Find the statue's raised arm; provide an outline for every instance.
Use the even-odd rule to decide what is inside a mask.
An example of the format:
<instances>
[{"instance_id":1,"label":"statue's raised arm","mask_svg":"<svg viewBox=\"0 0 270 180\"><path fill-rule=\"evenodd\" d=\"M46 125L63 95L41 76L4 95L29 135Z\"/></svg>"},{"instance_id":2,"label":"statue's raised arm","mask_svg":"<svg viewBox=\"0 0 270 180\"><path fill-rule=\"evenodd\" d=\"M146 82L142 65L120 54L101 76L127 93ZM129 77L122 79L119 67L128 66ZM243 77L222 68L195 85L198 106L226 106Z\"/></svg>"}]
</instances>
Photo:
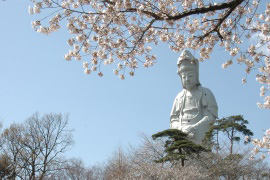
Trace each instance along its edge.
<instances>
[{"instance_id":1,"label":"statue's raised arm","mask_svg":"<svg viewBox=\"0 0 270 180\"><path fill-rule=\"evenodd\" d=\"M189 51L185 50L180 56L177 63L178 68L177 72L182 82L183 90L176 96L171 113L170 118L170 128L178 129L189 134L188 136L194 143L200 144L204 138L205 134L209 129L209 124L215 120L218 116L218 107L214 96L212 92L208 89L201 86L199 79L199 62Z\"/></svg>"}]
</instances>

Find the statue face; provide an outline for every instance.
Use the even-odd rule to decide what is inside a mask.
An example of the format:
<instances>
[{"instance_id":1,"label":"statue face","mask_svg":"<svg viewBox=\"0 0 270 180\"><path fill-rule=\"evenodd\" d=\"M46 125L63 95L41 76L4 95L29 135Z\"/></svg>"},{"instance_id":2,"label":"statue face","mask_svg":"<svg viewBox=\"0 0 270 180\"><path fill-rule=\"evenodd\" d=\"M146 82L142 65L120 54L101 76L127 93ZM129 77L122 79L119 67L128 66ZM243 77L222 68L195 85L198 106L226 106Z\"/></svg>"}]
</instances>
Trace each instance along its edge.
<instances>
[{"instance_id":1,"label":"statue face","mask_svg":"<svg viewBox=\"0 0 270 180\"><path fill-rule=\"evenodd\" d=\"M197 79L196 74L194 71L185 71L181 73L181 77L183 85L186 89L191 90L195 87L196 87L197 83Z\"/></svg>"}]
</instances>

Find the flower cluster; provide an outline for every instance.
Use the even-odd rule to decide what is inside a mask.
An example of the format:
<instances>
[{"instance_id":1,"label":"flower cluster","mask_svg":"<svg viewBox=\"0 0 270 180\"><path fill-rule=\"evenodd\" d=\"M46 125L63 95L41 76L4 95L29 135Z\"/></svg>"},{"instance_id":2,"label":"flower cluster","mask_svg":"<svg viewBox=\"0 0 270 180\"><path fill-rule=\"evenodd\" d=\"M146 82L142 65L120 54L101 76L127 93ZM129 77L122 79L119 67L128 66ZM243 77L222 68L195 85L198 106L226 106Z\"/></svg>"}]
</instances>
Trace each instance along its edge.
<instances>
[{"instance_id":1,"label":"flower cluster","mask_svg":"<svg viewBox=\"0 0 270 180\"><path fill-rule=\"evenodd\" d=\"M44 18L33 22L32 25L37 32L48 35L60 29L61 27L61 22L66 22L66 27L71 35L67 43L72 49L63 57L69 61L73 59L80 60L87 56L87 62L83 63L84 71L86 75L96 70L99 76L103 76L102 69L102 65L106 66L113 65L115 66L113 73L121 79L125 79L126 74L133 76L136 68L140 67L140 63L144 67L152 67L155 63L157 58L152 52L151 46L157 45L161 42L166 43L172 51L177 52L187 48L199 51L200 56L199 60L203 61L210 58L213 51L214 47L219 46L226 51L232 58L221 66L225 68L237 63L246 66L245 72L249 74L251 70L257 70L257 74L256 78L258 82L264 84L269 90L270 78L270 3L264 4L257 0L236 0L222 1L213 4L209 1L203 0L156 0L152 1L138 0L49 0L30 0L34 3L33 7L29 7L29 13L34 14L47 13L48 15ZM263 108L270 108L269 99L269 95L265 99L264 104L257 104ZM253 38L257 39L256 43L250 43ZM250 44L247 50L245 44ZM260 94L266 96L266 92ZM242 81L246 83L246 78Z\"/></svg>"},{"instance_id":2,"label":"flower cluster","mask_svg":"<svg viewBox=\"0 0 270 180\"><path fill-rule=\"evenodd\" d=\"M252 142L254 146L254 147L252 151L253 155L249 158L253 159L255 158L254 154L255 155L260 153L260 157L263 159L266 158L265 153L270 154L270 129L269 129L265 131L265 135L263 136L262 140L258 139L253 139Z\"/></svg>"},{"instance_id":3,"label":"flower cluster","mask_svg":"<svg viewBox=\"0 0 270 180\"><path fill-rule=\"evenodd\" d=\"M232 60L228 60L227 62L222 65L222 68L226 68L233 64L233 61Z\"/></svg>"}]
</instances>

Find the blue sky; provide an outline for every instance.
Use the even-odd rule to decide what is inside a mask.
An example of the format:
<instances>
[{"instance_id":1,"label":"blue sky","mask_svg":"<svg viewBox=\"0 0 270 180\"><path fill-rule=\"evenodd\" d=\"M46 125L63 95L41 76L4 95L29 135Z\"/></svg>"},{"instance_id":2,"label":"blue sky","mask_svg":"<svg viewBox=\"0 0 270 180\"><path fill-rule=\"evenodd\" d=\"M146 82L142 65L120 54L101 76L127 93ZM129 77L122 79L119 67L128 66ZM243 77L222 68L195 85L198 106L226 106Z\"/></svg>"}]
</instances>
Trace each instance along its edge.
<instances>
[{"instance_id":1,"label":"blue sky","mask_svg":"<svg viewBox=\"0 0 270 180\"><path fill-rule=\"evenodd\" d=\"M149 135L169 128L169 117L173 101L178 92L182 89L180 79L176 73L176 65L177 59L180 54L170 51L165 44L154 48L158 58L157 64L151 68L139 68L135 73L135 77L127 77L126 80L121 80L112 73L114 66L103 67L104 76L101 78L95 74L87 75L83 74L82 62L73 61L69 62L64 60L64 54L68 52L69 48L66 42L69 37L63 23L63 29L49 36L36 33L31 27L31 21L37 20L35 16L29 15L27 11L30 1L15 1L8 0L0 2L1 36L0 48L1 52L0 69L0 118L5 127L14 122L22 122L37 111L41 113L70 113L70 128L74 129L75 146L68 152L66 156L82 158L86 164L90 165L105 161L119 145L138 144L140 140L138 134L142 132ZM216 50L211 59L200 64L200 79L202 86L211 89L215 96L219 107L219 117L224 117L232 115L243 115L250 123L248 127L255 133L255 137L262 137L262 130L270 127L269 119L270 111L257 108L256 102L262 102L259 92L260 85L255 80L254 72L248 76L248 84L242 84L241 80L245 75L243 66L236 65L224 70L220 66L230 58L225 52ZM198 57L197 51L194 56Z\"/></svg>"}]
</instances>

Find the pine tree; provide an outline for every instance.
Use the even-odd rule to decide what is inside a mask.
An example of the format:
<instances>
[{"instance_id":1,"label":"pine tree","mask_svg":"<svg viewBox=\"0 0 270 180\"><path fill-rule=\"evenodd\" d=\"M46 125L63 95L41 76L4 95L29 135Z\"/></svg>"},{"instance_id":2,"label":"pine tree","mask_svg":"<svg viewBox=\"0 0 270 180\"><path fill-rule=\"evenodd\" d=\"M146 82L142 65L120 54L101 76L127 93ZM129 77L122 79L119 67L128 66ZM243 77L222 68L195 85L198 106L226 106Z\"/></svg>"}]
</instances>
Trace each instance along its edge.
<instances>
[{"instance_id":1,"label":"pine tree","mask_svg":"<svg viewBox=\"0 0 270 180\"><path fill-rule=\"evenodd\" d=\"M253 132L247 128L248 120L245 120L242 115L234 115L217 120L213 123L209 131L206 133L205 142L210 142L212 146L216 146L218 150L219 146L219 133L222 132L225 134L228 139L230 143L230 155L234 154L233 153L233 148L234 142L239 142L241 138L240 137L239 135L248 136L248 137L253 136ZM250 139L249 137L244 143L246 144L249 143Z\"/></svg>"},{"instance_id":2,"label":"pine tree","mask_svg":"<svg viewBox=\"0 0 270 180\"><path fill-rule=\"evenodd\" d=\"M151 136L155 140L158 138L167 138L164 145L166 156L155 161L159 163L170 161L169 162L181 161L181 165L184 166L186 160L189 160L186 158L190 157L195 154L195 155L199 155L200 153L208 151L207 149L200 145L196 144L191 141L187 139L188 134L176 129L168 129L157 133Z\"/></svg>"}]
</instances>

